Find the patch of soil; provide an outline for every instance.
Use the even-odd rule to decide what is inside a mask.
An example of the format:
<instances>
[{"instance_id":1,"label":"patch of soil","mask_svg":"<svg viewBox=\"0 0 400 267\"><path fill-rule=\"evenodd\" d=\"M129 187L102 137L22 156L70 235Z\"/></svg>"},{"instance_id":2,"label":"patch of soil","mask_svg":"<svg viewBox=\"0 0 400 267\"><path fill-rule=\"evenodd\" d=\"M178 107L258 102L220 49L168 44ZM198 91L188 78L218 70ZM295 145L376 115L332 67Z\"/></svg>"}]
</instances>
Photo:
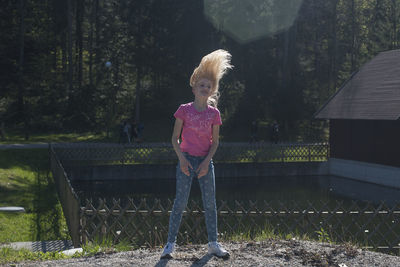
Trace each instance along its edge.
<instances>
[{"instance_id":1,"label":"patch of soil","mask_svg":"<svg viewBox=\"0 0 400 267\"><path fill-rule=\"evenodd\" d=\"M195 245L177 246L172 259L168 260L167 259L159 260L163 248L151 249L142 249L126 252L110 254L100 254L93 257L54 261L38 262L27 262L18 264L14 266L57 266L61 267L72 266L151 266L159 267L170 266L175 266L179 267L184 266L198 267L203 266L237 266L241 267L260 266L283 266L298 267L302 266L333 267L379 266L392 267L400 266L400 257L376 252L362 250L347 244L336 245L309 241L297 240L279 240L272 239L259 242L222 242L222 245L230 252L231 256L229 259L225 260L207 254L206 245Z\"/></svg>"}]
</instances>

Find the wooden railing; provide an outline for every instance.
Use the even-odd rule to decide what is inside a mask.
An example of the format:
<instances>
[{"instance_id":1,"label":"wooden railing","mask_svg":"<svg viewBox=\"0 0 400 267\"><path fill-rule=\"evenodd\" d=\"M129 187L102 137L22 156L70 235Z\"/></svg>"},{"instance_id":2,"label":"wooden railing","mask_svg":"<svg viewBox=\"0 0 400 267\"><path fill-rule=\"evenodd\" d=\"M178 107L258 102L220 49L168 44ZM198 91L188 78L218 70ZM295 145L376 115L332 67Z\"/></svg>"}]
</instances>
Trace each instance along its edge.
<instances>
[{"instance_id":1,"label":"wooden railing","mask_svg":"<svg viewBox=\"0 0 400 267\"><path fill-rule=\"evenodd\" d=\"M57 144L52 146L63 165L88 165L121 164L158 164L177 163L177 158L171 144L167 143L153 143L126 145L112 144L87 143L85 144L80 143L76 144ZM213 159L215 163L266 162L297 162L326 161L329 156L329 147L327 143L310 143L304 144L300 143L296 144L292 143L284 144L256 143L221 143Z\"/></svg>"},{"instance_id":2,"label":"wooden railing","mask_svg":"<svg viewBox=\"0 0 400 267\"><path fill-rule=\"evenodd\" d=\"M102 238L108 238L115 242L126 240L139 246L153 246L163 245L166 240L169 216L172 208L172 199L153 200L125 198L108 200L101 198L83 200L78 198L73 189L63 166L76 165L111 164L169 163L177 161L172 147L168 144L148 144L132 145L98 144L70 144L50 146L51 167L74 246ZM384 203L378 205L370 203L352 201L331 203L311 203L301 206L294 200L290 202L250 201L219 201L218 206L218 225L221 239L230 239L245 235L252 238L265 231L270 231L278 235L286 236L294 234L304 235L324 241L344 242L351 241L373 249L383 249L398 254L400 250L400 203L388 205ZM215 157L215 162L273 162L326 161L329 155L328 145L324 143L310 144L280 144L276 145L266 144L222 143ZM185 211L178 238L180 243L200 243L207 242L202 205L192 200Z\"/></svg>"},{"instance_id":3,"label":"wooden railing","mask_svg":"<svg viewBox=\"0 0 400 267\"><path fill-rule=\"evenodd\" d=\"M217 204L218 208L218 231L221 239L228 239L245 237L253 238L266 232L285 238L292 235L304 236L326 242L353 242L370 249L389 251L393 253L398 253L400 248L400 202L395 205L388 206L384 203L376 204L354 201L330 203L316 202L309 202L302 207L295 201L250 201L221 201ZM82 229L82 238L85 242L95 240L101 237L106 237L117 243L123 240L133 243L139 246L162 246L166 241L169 217L173 204L172 200L151 200L126 198L108 201L104 199L86 200L85 206L81 207ZM200 201L190 201L184 214L177 240L180 244L208 242L204 220L204 212Z\"/></svg>"},{"instance_id":4,"label":"wooden railing","mask_svg":"<svg viewBox=\"0 0 400 267\"><path fill-rule=\"evenodd\" d=\"M79 247L81 245L80 220L80 208L79 199L71 185L65 171L52 147L49 148L49 154L51 169L60 201L62 205L64 216L65 216L69 231L74 247Z\"/></svg>"}]
</instances>

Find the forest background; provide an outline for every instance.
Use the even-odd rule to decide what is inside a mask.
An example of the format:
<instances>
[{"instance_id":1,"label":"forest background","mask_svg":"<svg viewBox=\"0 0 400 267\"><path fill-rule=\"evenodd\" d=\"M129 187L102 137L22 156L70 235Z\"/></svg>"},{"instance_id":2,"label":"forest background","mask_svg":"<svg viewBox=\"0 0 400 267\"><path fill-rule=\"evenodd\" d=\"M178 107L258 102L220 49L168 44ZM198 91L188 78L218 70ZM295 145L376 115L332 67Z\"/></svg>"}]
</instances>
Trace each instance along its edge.
<instances>
[{"instance_id":1,"label":"forest background","mask_svg":"<svg viewBox=\"0 0 400 267\"><path fill-rule=\"evenodd\" d=\"M31 133L91 132L104 133L111 138L117 133L121 123L126 120L145 123L145 141L170 141L173 124L173 114L180 104L192 101L193 97L189 84L189 77L203 55L221 47L231 52L234 69L223 78L220 87L221 95L219 107L223 120L222 141L243 141L248 139L252 120L258 122L260 140L268 140L269 128L275 120L280 124L282 141L326 141L327 122L313 120L313 115L341 86L356 71L378 53L400 47L400 0L302 0L297 14L293 14L293 24L286 28L260 36L249 41L238 40L235 36L215 26L206 14L204 0L62 0L2 0L0 12L0 120L6 130L24 132L27 139ZM266 14L271 5L289 6L296 0L220 0L211 5L211 9L218 5L224 7L224 15L235 12L234 6L241 3L246 20L252 20L251 13Z\"/></svg>"}]
</instances>

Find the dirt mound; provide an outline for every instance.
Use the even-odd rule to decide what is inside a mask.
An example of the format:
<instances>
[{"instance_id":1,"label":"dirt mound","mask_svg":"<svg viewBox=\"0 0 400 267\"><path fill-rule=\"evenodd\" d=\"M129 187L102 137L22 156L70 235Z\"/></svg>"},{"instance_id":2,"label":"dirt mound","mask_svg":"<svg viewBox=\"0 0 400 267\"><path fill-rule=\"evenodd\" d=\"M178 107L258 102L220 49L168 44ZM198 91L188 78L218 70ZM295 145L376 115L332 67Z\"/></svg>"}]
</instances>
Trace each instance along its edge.
<instances>
[{"instance_id":1,"label":"dirt mound","mask_svg":"<svg viewBox=\"0 0 400 267\"><path fill-rule=\"evenodd\" d=\"M400 257L374 252L362 250L346 244L342 245L335 245L308 241L288 240L268 240L260 242L236 242L222 243L225 248L231 253L231 257L226 260L220 259L207 254L206 245L190 245L177 247L172 260L160 260L161 248L153 249L142 249L126 252L110 254L106 254L100 253L94 257L90 257L57 261L37 262L29 262L18 264L17 266L118 266L154 266L158 267L167 266L238 266L242 267L255 266L322 266L348 267L361 266L384 266L391 267L400 266Z\"/></svg>"}]
</instances>

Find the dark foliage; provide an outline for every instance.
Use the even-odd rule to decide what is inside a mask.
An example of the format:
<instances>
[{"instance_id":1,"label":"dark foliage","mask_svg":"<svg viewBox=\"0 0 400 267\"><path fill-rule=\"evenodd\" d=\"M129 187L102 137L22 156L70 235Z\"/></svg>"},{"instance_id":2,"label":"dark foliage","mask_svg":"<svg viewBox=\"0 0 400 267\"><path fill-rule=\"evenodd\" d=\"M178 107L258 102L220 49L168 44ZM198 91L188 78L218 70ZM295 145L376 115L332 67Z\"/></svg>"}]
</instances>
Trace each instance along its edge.
<instances>
[{"instance_id":1,"label":"dark foliage","mask_svg":"<svg viewBox=\"0 0 400 267\"><path fill-rule=\"evenodd\" d=\"M292 25L285 29L245 42L239 42L232 35L213 25L205 14L205 1L191 0L138 0L116 1L92 0L42 1L22 0L16 1L4 0L0 12L0 56L0 119L9 128L15 128L26 132L39 131L100 131L113 132L123 120L145 121L148 139L169 141L173 113L180 103L193 101L188 81L192 71L203 55L219 48L230 50L235 68L222 80L220 108L224 122L221 134L226 140L243 140L249 138L251 121L258 121L260 139L268 140L269 128L275 120L279 123L283 139L297 141L323 138L325 123L313 120L312 116L351 74L380 51L399 48L400 30L400 0L367 1L353 0L303 1ZM282 4L278 1L265 0L256 8L267 14ZM221 16L228 16L235 11L236 0L219 1L225 8ZM250 5L243 8L244 16L253 9Z\"/></svg>"}]
</instances>

